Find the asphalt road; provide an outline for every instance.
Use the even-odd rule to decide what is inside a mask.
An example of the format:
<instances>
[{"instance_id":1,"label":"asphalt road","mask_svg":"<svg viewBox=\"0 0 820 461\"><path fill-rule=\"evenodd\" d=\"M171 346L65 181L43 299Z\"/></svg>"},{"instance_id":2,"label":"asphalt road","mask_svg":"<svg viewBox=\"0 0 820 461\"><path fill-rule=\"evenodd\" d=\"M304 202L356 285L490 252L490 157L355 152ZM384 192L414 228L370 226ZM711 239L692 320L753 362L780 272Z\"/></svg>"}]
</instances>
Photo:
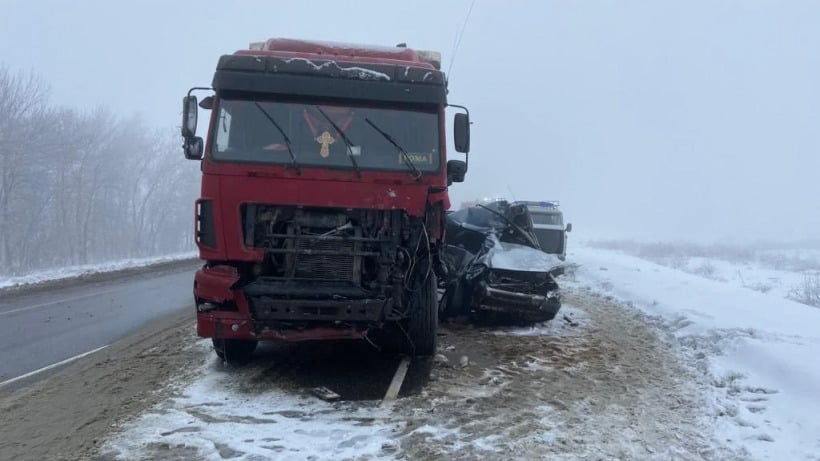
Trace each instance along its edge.
<instances>
[{"instance_id":1,"label":"asphalt road","mask_svg":"<svg viewBox=\"0 0 820 461\"><path fill-rule=\"evenodd\" d=\"M187 309L194 315L192 288L195 265L178 268L166 268L156 273L151 272L127 275L104 281L78 281L65 286L0 296L0 384L19 386L47 375L47 371L36 373L29 377L9 382L26 374L54 365L54 369L59 368L59 363L96 349L104 347L136 330L150 321Z\"/></svg>"}]
</instances>

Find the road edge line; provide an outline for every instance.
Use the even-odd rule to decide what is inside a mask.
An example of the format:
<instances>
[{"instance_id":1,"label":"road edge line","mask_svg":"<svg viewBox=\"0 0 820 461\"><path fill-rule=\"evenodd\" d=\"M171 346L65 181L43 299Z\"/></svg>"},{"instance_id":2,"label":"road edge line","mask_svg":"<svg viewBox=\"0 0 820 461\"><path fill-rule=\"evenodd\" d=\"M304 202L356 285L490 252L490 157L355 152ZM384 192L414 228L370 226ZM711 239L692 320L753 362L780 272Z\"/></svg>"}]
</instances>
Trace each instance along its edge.
<instances>
[{"instance_id":1,"label":"road edge line","mask_svg":"<svg viewBox=\"0 0 820 461\"><path fill-rule=\"evenodd\" d=\"M15 382L35 375L48 370L64 365L92 354L108 347L110 345L105 345L95 349L70 357L59 362L54 363L41 368L10 379L2 382L0 382L0 388Z\"/></svg>"}]
</instances>

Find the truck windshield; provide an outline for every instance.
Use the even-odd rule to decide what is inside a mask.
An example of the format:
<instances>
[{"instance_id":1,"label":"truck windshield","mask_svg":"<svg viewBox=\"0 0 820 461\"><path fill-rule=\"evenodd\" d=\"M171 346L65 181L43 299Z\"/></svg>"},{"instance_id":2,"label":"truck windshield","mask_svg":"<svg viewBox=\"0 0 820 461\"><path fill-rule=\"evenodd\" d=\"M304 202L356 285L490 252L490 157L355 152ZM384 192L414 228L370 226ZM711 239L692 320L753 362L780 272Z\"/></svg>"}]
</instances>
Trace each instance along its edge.
<instances>
[{"instance_id":1,"label":"truck windshield","mask_svg":"<svg viewBox=\"0 0 820 461\"><path fill-rule=\"evenodd\" d=\"M435 109L428 111L295 103L230 99L221 99L213 141L212 155L215 160L256 163L289 164L293 162L288 143L299 166L308 166L353 169L355 164L362 170L408 170L408 160L421 172L437 171L440 163L439 116ZM367 120L374 123L396 141L409 154L405 156L386 137L371 127ZM352 146L345 145L345 136ZM338 129L344 132L344 136L339 135ZM352 155L356 162L351 162Z\"/></svg>"},{"instance_id":2,"label":"truck windshield","mask_svg":"<svg viewBox=\"0 0 820 461\"><path fill-rule=\"evenodd\" d=\"M530 210L532 221L534 225L563 225L562 219L562 215L559 213L551 213L535 212Z\"/></svg>"}]
</instances>

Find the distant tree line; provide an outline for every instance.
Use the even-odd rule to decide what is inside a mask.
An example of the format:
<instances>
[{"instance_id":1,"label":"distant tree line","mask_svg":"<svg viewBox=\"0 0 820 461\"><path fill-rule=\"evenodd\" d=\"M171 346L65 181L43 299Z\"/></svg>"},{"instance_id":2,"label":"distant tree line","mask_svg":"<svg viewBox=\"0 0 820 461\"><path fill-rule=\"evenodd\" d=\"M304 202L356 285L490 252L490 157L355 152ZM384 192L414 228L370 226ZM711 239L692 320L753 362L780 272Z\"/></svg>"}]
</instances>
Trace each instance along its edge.
<instances>
[{"instance_id":1,"label":"distant tree line","mask_svg":"<svg viewBox=\"0 0 820 461\"><path fill-rule=\"evenodd\" d=\"M103 108L88 112L57 106L49 102L49 86L35 73L15 72L0 64L0 276L20 275L37 270L173 253L195 249L192 240L193 203L198 191L198 163L184 161L175 131L150 129L136 116L121 118Z\"/></svg>"}]
</instances>

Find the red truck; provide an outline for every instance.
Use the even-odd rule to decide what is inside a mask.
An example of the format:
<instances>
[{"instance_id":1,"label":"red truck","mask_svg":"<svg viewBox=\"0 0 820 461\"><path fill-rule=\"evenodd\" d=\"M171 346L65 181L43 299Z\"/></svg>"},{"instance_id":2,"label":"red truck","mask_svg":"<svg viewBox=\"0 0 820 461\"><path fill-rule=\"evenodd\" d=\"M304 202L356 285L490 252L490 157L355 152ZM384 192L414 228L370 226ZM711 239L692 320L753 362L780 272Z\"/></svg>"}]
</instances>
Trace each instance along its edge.
<instances>
[{"instance_id":1,"label":"red truck","mask_svg":"<svg viewBox=\"0 0 820 461\"><path fill-rule=\"evenodd\" d=\"M470 125L467 108L447 104L447 84L439 53L409 49L403 44L391 48L284 39L271 39L219 58L211 88L192 87L183 101L182 145L186 158L201 161L202 187L195 208L195 237L204 266L195 274L194 287L198 335L212 338L216 353L226 361L238 363L248 361L260 340L298 341L311 340L362 339L406 353L429 355L435 352L438 320L437 278L444 276L440 259L449 200L448 186L465 179ZM465 160L446 160L445 108L458 107L453 126L455 151L465 153ZM206 140L196 136L198 107L212 111ZM196 90L213 91L199 102L192 92Z\"/></svg>"}]
</instances>

